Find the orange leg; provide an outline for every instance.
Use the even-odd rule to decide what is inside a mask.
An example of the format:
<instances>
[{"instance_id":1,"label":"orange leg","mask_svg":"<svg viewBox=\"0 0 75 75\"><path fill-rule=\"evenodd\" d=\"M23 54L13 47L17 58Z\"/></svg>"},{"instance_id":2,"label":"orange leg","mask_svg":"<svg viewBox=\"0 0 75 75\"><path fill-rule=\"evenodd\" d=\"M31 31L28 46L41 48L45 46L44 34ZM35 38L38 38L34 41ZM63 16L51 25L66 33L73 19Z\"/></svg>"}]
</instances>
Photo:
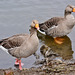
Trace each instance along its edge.
<instances>
[{"instance_id":1,"label":"orange leg","mask_svg":"<svg viewBox=\"0 0 75 75\"><path fill-rule=\"evenodd\" d=\"M14 59L16 60L15 65L19 65L19 60L18 59Z\"/></svg>"},{"instance_id":2,"label":"orange leg","mask_svg":"<svg viewBox=\"0 0 75 75\"><path fill-rule=\"evenodd\" d=\"M56 37L55 39L54 37L55 42L59 44L62 44L64 40L64 39L60 37Z\"/></svg>"},{"instance_id":3,"label":"orange leg","mask_svg":"<svg viewBox=\"0 0 75 75\"><path fill-rule=\"evenodd\" d=\"M21 61L20 59L19 62L19 69L22 70Z\"/></svg>"},{"instance_id":4,"label":"orange leg","mask_svg":"<svg viewBox=\"0 0 75 75\"><path fill-rule=\"evenodd\" d=\"M19 61L16 57L15 61L16 59L15 65L19 65ZM21 63L21 66L25 65L23 64L25 63Z\"/></svg>"}]
</instances>

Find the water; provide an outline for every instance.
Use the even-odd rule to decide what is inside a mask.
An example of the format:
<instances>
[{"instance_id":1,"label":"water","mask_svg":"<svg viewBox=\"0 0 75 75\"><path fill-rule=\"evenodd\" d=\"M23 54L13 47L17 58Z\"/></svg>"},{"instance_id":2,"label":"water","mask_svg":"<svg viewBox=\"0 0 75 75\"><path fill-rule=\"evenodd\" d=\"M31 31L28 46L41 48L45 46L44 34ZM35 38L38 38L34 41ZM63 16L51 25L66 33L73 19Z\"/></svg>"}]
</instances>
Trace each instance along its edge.
<instances>
[{"instance_id":1,"label":"water","mask_svg":"<svg viewBox=\"0 0 75 75\"><path fill-rule=\"evenodd\" d=\"M67 1L69 0L0 0L0 39L5 38L11 36L15 34L24 33L29 33L29 27L31 23L32 20L36 19L40 22L43 22L51 18L51 17L58 16L62 16L64 15L64 11L65 7L69 4L75 5L75 0ZM65 38L68 38L68 43L67 43L62 47L64 48L65 45L66 45L67 48L66 48L61 50L61 51L55 49L57 48L57 47L53 50L58 51L56 52L61 54L60 55L64 58L68 56L69 58L73 58L75 59L75 34L74 36L75 32L75 28L74 30L75 27L74 27L71 33ZM9 55L3 51L1 49L0 52L0 68L5 68L14 67L13 65L15 61L13 57L10 55ZM25 65L24 66L24 67L29 68L36 65L32 64L34 63L36 59L35 58L33 55L25 59L22 59L22 63L23 61ZM47 41L52 38L48 38L48 40L45 38L44 40L40 39L40 41L39 48L37 52L40 56L42 60L43 56L42 55L40 52L40 47L44 44L48 45L52 48L53 48L51 44L49 45ZM75 13L72 14L75 16ZM64 50L64 52L62 51L63 50ZM64 57L62 56L65 55ZM55 44L54 46L56 46ZM69 47L69 50L68 48ZM68 52L70 53L67 53Z\"/></svg>"}]
</instances>

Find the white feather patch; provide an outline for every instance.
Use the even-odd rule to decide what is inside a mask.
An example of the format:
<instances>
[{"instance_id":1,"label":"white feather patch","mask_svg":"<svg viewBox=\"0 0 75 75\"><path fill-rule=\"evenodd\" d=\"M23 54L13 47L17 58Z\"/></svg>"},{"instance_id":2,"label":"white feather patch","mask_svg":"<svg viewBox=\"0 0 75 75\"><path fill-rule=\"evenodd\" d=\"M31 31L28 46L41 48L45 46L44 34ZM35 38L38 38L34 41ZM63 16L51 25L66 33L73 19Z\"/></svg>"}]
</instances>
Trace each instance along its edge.
<instances>
[{"instance_id":1,"label":"white feather patch","mask_svg":"<svg viewBox=\"0 0 75 75\"><path fill-rule=\"evenodd\" d=\"M4 51L9 54L7 49L2 46L0 46L0 48Z\"/></svg>"},{"instance_id":2,"label":"white feather patch","mask_svg":"<svg viewBox=\"0 0 75 75\"><path fill-rule=\"evenodd\" d=\"M39 30L38 29L39 32L45 35L46 35L45 32L43 32Z\"/></svg>"},{"instance_id":3,"label":"white feather patch","mask_svg":"<svg viewBox=\"0 0 75 75\"><path fill-rule=\"evenodd\" d=\"M48 29L48 30L59 27L54 25L52 27ZM45 35L46 35L45 32L43 32L39 30L38 29L39 32Z\"/></svg>"},{"instance_id":4,"label":"white feather patch","mask_svg":"<svg viewBox=\"0 0 75 75\"><path fill-rule=\"evenodd\" d=\"M53 25L50 29L57 28L58 26Z\"/></svg>"}]
</instances>

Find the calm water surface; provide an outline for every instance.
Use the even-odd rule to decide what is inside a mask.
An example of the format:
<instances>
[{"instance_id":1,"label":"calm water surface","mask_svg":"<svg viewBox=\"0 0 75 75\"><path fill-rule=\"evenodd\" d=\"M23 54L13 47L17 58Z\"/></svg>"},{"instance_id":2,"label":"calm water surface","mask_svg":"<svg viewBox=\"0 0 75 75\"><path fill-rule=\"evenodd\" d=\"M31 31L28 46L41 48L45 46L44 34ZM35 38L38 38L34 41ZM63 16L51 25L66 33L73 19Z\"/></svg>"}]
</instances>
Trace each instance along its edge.
<instances>
[{"instance_id":1,"label":"calm water surface","mask_svg":"<svg viewBox=\"0 0 75 75\"><path fill-rule=\"evenodd\" d=\"M29 27L31 23L32 20L36 19L40 22L43 22L51 18L51 17L58 16L62 16L64 15L64 11L65 7L69 4L75 5L75 0L69 0L71 1L67 0L0 0L0 39L5 38L11 36L15 34L24 33L29 33ZM66 39L65 43L61 46L57 46L52 40L52 38L47 37L40 34L40 37L44 36L42 37L44 38L39 38L40 40L39 48L37 52L37 54L41 55L40 56L40 59L44 58L43 57L43 56L40 52L40 47L44 44L48 45L49 46L56 52L60 54L63 59L65 58L66 59L70 58L68 59L74 58L75 60L75 26L72 31L69 35L65 37ZM11 67L15 68L14 67L13 65L15 61L14 58L10 55L9 55L0 49L0 68L7 68ZM23 61L25 65L24 66L24 67L29 68L35 66L33 63L37 60L35 58L33 55L25 59L22 59L22 63ZM75 13L72 14L75 16ZM53 44L50 44L51 43Z\"/></svg>"}]
</instances>

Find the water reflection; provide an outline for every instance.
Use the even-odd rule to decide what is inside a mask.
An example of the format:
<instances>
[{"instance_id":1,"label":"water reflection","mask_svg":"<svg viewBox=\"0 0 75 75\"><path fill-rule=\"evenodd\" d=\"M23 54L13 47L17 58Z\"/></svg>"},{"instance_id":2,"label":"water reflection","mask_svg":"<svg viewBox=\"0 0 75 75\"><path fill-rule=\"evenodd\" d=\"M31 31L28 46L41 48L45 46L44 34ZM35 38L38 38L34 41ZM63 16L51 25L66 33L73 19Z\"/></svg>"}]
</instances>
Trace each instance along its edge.
<instances>
[{"instance_id":1,"label":"water reflection","mask_svg":"<svg viewBox=\"0 0 75 75\"><path fill-rule=\"evenodd\" d=\"M49 36L44 35L38 32L38 36L40 40L41 43L46 45L52 49L53 51L54 52L60 55L60 58L61 56L64 60L71 59L74 57L72 56L73 54L71 43L71 41L69 37L68 36L62 37L65 39L63 44L60 45L56 43L55 42L53 38Z\"/></svg>"}]
</instances>

